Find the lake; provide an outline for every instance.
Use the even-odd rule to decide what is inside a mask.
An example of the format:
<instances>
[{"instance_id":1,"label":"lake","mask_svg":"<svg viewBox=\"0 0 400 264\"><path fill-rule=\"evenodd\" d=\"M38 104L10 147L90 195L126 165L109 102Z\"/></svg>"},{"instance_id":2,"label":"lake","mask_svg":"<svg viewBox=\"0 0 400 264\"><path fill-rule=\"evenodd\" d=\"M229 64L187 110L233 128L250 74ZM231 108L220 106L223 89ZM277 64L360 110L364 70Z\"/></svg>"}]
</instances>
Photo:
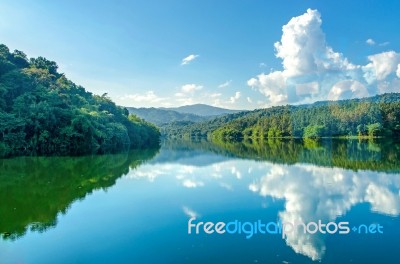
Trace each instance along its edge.
<instances>
[{"instance_id":1,"label":"lake","mask_svg":"<svg viewBox=\"0 0 400 264\"><path fill-rule=\"evenodd\" d=\"M135 151L121 154L77 157L19 157L0 160L0 263L273 263L397 263L400 246L400 143L382 141L332 140L320 141L283 141L271 140L263 142L223 143L164 141L160 149ZM199 222L225 223L225 232L220 234L216 228L209 235ZM326 233L314 230L314 223L331 223ZM339 223L348 228L338 228ZM298 226L292 230L290 224Z\"/></svg>"}]
</instances>

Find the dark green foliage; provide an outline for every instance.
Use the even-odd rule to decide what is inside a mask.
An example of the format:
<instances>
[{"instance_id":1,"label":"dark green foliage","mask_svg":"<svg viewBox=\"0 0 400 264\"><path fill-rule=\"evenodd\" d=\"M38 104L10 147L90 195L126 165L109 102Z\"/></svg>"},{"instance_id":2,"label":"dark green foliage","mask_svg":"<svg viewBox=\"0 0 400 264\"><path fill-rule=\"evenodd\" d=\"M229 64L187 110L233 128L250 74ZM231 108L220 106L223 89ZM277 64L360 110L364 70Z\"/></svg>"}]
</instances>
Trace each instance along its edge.
<instances>
[{"instance_id":1,"label":"dark green foliage","mask_svg":"<svg viewBox=\"0 0 400 264\"><path fill-rule=\"evenodd\" d=\"M8 48L4 45L0 45L0 156L19 155L77 155L98 152L102 153L119 151L125 149L134 148L153 147L159 145L159 131L155 126L140 119L128 118L129 112L124 108L115 105L106 95L100 96L94 95L69 80L62 74L57 72L57 64L42 57L32 58L29 62L25 54L20 51L9 52Z\"/></svg>"},{"instance_id":2,"label":"dark green foliage","mask_svg":"<svg viewBox=\"0 0 400 264\"><path fill-rule=\"evenodd\" d=\"M310 105L274 107L218 117L210 121L176 127L162 131L169 137L183 138L211 137L215 140L238 141L250 139L264 140L270 138L304 138L339 137L357 136L362 137L400 137L400 93L392 93L361 99L356 99L333 102L318 102Z\"/></svg>"},{"instance_id":3,"label":"dark green foliage","mask_svg":"<svg viewBox=\"0 0 400 264\"><path fill-rule=\"evenodd\" d=\"M379 123L375 123L367 125L368 136L370 137L374 137L379 136L382 130L382 125Z\"/></svg>"},{"instance_id":4,"label":"dark green foliage","mask_svg":"<svg viewBox=\"0 0 400 264\"><path fill-rule=\"evenodd\" d=\"M312 139L321 138L325 133L325 126L321 125L308 125L308 126L304 128L304 130L303 137L306 138L314 138Z\"/></svg>"},{"instance_id":5,"label":"dark green foliage","mask_svg":"<svg viewBox=\"0 0 400 264\"><path fill-rule=\"evenodd\" d=\"M162 126L162 133L165 137L174 138L204 138L211 137L211 132L217 129L227 123L237 118L244 116L248 112L242 112L238 113L225 115L218 117L212 119L208 121L193 123L195 122L175 122Z\"/></svg>"}]
</instances>

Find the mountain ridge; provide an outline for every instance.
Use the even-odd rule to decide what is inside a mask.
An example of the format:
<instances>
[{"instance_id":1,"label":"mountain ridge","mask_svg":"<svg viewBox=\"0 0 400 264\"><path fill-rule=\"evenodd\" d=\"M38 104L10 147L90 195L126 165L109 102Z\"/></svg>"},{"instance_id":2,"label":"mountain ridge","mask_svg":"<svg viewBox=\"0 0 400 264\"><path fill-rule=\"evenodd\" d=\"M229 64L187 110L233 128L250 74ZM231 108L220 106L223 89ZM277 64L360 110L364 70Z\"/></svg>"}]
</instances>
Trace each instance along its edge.
<instances>
[{"instance_id":1,"label":"mountain ridge","mask_svg":"<svg viewBox=\"0 0 400 264\"><path fill-rule=\"evenodd\" d=\"M240 112L244 111L246 110L236 110L223 108L209 105L205 104L194 104L192 105L186 105L178 107L168 107L170 108L161 107L158 109L163 109L170 110L178 112L183 113L195 114L201 116L216 116L224 114L228 114Z\"/></svg>"},{"instance_id":2,"label":"mountain ridge","mask_svg":"<svg viewBox=\"0 0 400 264\"><path fill-rule=\"evenodd\" d=\"M126 107L130 113L134 114L143 119L147 121L155 124L159 126L176 122L184 122L195 123L200 122L207 121L219 116L240 112L243 110L234 110L211 106L206 104L194 104L171 108L161 107L152 107L148 108L144 107L137 108L133 107Z\"/></svg>"},{"instance_id":3,"label":"mountain ridge","mask_svg":"<svg viewBox=\"0 0 400 264\"><path fill-rule=\"evenodd\" d=\"M175 111L166 109L154 108L155 107L148 108L140 107L142 108L129 107L125 107L128 109L129 113L134 114L148 122L161 126L168 123L185 121L188 122L197 122L206 121L209 119L206 117L193 114L182 113Z\"/></svg>"}]
</instances>

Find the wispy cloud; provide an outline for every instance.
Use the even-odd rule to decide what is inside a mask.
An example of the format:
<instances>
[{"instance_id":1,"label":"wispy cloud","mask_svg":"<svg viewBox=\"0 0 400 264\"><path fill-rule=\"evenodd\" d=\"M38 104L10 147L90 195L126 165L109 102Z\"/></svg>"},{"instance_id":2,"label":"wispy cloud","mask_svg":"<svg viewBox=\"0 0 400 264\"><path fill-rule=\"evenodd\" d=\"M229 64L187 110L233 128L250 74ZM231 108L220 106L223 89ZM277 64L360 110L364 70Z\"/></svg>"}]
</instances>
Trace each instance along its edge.
<instances>
[{"instance_id":1,"label":"wispy cloud","mask_svg":"<svg viewBox=\"0 0 400 264\"><path fill-rule=\"evenodd\" d=\"M219 93L211 93L209 96L212 98L216 98L221 96L223 94Z\"/></svg>"},{"instance_id":2,"label":"wispy cloud","mask_svg":"<svg viewBox=\"0 0 400 264\"><path fill-rule=\"evenodd\" d=\"M182 60L181 65L186 65L193 61L194 60L199 57L199 55L191 54L190 55L186 57L183 59Z\"/></svg>"},{"instance_id":3,"label":"wispy cloud","mask_svg":"<svg viewBox=\"0 0 400 264\"><path fill-rule=\"evenodd\" d=\"M229 191L233 191L233 189L232 185L227 183L221 182L220 185L221 187Z\"/></svg>"},{"instance_id":4,"label":"wispy cloud","mask_svg":"<svg viewBox=\"0 0 400 264\"><path fill-rule=\"evenodd\" d=\"M232 80L229 80L219 85L218 88L224 88L230 86L230 85L232 82Z\"/></svg>"}]
</instances>

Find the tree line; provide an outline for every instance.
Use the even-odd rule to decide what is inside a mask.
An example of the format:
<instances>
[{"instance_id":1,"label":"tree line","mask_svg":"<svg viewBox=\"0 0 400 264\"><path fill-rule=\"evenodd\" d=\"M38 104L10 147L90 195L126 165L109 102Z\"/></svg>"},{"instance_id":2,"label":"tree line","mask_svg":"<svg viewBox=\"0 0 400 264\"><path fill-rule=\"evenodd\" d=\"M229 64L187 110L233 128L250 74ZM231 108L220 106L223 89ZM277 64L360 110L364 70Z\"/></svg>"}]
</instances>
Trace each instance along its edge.
<instances>
[{"instance_id":1,"label":"tree line","mask_svg":"<svg viewBox=\"0 0 400 264\"><path fill-rule=\"evenodd\" d=\"M370 138L383 137L400 138L400 93L390 93L367 98L336 101L317 102L313 104L296 106L289 105L273 107L219 117L207 122L184 124L173 124L169 127L164 127L164 132L167 137L178 138L207 138L219 141L241 141L245 139L262 140L270 138L306 138L315 139L327 137L347 137Z\"/></svg>"}]
</instances>

